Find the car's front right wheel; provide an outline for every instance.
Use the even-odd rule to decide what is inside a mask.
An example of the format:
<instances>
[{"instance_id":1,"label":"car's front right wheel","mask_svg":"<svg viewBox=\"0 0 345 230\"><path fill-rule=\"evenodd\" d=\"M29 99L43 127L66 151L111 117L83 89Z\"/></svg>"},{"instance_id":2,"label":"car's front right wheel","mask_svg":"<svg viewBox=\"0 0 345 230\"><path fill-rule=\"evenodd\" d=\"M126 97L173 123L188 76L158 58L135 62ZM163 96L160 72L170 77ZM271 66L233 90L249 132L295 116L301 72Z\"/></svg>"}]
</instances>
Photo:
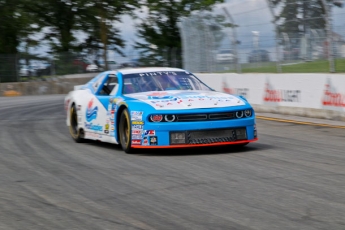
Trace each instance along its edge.
<instances>
[{"instance_id":1,"label":"car's front right wheel","mask_svg":"<svg viewBox=\"0 0 345 230\"><path fill-rule=\"evenodd\" d=\"M127 153L129 153L133 152L133 149L131 147L131 129L130 118L129 113L127 109L124 109L121 114L120 116L119 129L119 137L121 146L123 150Z\"/></svg>"}]
</instances>

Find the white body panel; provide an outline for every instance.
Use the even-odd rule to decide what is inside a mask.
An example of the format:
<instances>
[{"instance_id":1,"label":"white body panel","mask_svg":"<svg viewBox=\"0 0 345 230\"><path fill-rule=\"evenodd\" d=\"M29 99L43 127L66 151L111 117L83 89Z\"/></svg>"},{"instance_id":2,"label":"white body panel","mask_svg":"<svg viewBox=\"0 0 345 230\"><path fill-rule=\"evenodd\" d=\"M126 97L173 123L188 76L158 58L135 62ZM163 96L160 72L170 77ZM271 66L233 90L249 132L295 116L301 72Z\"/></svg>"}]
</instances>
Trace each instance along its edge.
<instances>
[{"instance_id":1,"label":"white body panel","mask_svg":"<svg viewBox=\"0 0 345 230\"><path fill-rule=\"evenodd\" d=\"M98 100L96 96L91 93L88 89L84 90L79 90L70 92L66 97L65 101L67 108L67 126L71 125L70 124L69 117L69 110L74 102L76 107L78 119L78 128L84 129L85 139L98 140L104 142L108 142L117 144L114 134L115 133L114 116L115 112L111 113L111 108L104 108L103 104Z\"/></svg>"}]
</instances>

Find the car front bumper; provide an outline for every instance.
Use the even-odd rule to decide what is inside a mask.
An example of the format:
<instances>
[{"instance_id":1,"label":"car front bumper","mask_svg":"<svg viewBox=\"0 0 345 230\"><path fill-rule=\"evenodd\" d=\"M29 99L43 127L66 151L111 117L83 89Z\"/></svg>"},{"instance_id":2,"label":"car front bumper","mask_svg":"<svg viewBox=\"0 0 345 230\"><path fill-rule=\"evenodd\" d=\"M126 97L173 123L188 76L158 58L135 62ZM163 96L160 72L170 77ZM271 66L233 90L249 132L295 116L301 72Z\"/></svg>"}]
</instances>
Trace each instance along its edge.
<instances>
[{"instance_id":1,"label":"car front bumper","mask_svg":"<svg viewBox=\"0 0 345 230\"><path fill-rule=\"evenodd\" d=\"M200 122L147 122L143 125L143 129L140 131L132 128L131 147L134 148L180 148L204 146L216 146L220 145L243 144L253 142L258 140L255 122L255 117L241 119ZM182 135L181 141L175 142L171 139L173 133ZM183 133L184 135L184 142L183 139Z\"/></svg>"}]
</instances>

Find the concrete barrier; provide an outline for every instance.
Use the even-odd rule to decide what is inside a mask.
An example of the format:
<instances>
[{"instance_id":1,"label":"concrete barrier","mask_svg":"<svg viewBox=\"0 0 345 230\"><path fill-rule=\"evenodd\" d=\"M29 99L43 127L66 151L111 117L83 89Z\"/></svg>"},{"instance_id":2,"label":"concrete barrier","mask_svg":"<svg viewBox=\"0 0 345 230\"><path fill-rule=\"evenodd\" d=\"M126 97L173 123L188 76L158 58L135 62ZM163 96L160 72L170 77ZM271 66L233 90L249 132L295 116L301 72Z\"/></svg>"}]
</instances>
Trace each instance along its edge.
<instances>
[{"instance_id":1,"label":"concrete barrier","mask_svg":"<svg viewBox=\"0 0 345 230\"><path fill-rule=\"evenodd\" d=\"M35 81L29 82L7 83L0 83L0 95L5 96L15 96L38 95L61 94L66 94L70 91L72 91L74 86L84 84L92 78L90 77L84 77L80 76L78 77L68 78L62 77L46 80L48 81ZM95 76L94 74L91 76Z\"/></svg>"},{"instance_id":2,"label":"concrete barrier","mask_svg":"<svg viewBox=\"0 0 345 230\"><path fill-rule=\"evenodd\" d=\"M345 121L345 74L234 74L230 73L222 74L194 74L215 90L244 96L253 106L257 112L265 112L290 115ZM71 91L75 85L83 85L98 73L90 73L88 74L68 75L55 78L45 81L10 83L0 83L0 91L2 96L37 95L60 94L66 94Z\"/></svg>"}]
</instances>

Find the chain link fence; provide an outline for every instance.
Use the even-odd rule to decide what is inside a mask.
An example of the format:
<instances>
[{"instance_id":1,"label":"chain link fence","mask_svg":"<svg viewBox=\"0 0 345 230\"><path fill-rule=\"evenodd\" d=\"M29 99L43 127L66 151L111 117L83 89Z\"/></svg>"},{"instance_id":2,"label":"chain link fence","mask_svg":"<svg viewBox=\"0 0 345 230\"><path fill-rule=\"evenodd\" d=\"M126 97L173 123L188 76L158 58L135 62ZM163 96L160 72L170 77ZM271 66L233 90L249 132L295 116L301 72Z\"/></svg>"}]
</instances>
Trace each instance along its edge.
<instances>
[{"instance_id":1,"label":"chain link fence","mask_svg":"<svg viewBox=\"0 0 345 230\"><path fill-rule=\"evenodd\" d=\"M272 7L269 0L258 3L254 1L245 0L240 3L228 4L214 10L214 14L220 14L226 17L235 26L231 28L222 27L218 26L215 32L215 26L204 20L202 13L185 18L180 22L180 28L183 44L183 67L194 72L235 72L239 73L254 72L289 73L338 72L345 72L345 8L332 8L331 2L327 3L328 14L321 15L317 17L301 18L301 15L296 15L292 20L300 23L304 28L297 32L282 27L282 22L272 20L279 12ZM316 27L321 17L329 22L324 29ZM222 39L216 38L217 34L222 34ZM290 5L294 3L285 1Z\"/></svg>"},{"instance_id":2,"label":"chain link fence","mask_svg":"<svg viewBox=\"0 0 345 230\"><path fill-rule=\"evenodd\" d=\"M155 51L151 55L141 56L138 50L132 49L124 52L124 57L111 51L109 52L108 69L143 66L158 66L181 67L193 72L224 72L245 73L249 72L268 73L310 73L345 72L345 8L330 7L328 13L317 17L303 18L299 15L289 20L303 24L303 29L298 32L287 29L282 30L281 21L273 21L273 15L277 15L280 11L270 6L270 0L241 0L215 7L212 18L209 13L200 12L180 21L179 26L182 42L182 49L174 47L168 47ZM22 54L12 55L0 55L0 82L9 82L39 80L43 80L47 77L90 72L100 72L106 70L105 63L99 60L100 55L96 56L81 55L73 53L60 53L54 55L43 57ZM213 19L218 15L222 16L235 27L227 27ZM317 26L320 18L327 19L326 26ZM289 5L295 2L286 1Z\"/></svg>"}]
</instances>

